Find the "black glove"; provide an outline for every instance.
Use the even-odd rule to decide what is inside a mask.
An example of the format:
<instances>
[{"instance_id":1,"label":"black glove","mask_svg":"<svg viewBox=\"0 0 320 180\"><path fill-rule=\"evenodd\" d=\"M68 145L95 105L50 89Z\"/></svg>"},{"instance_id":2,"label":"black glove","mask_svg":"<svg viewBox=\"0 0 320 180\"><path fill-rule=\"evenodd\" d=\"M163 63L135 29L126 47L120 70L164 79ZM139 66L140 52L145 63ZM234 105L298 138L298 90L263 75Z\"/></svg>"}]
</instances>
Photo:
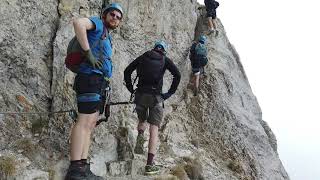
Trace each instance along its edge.
<instances>
[{"instance_id":1,"label":"black glove","mask_svg":"<svg viewBox=\"0 0 320 180\"><path fill-rule=\"evenodd\" d=\"M161 96L163 99L164 100L168 99L172 94L167 92L168 93L161 94Z\"/></svg>"},{"instance_id":2,"label":"black glove","mask_svg":"<svg viewBox=\"0 0 320 180\"><path fill-rule=\"evenodd\" d=\"M97 69L95 68L101 69L102 67L102 63L96 59L92 53L93 52L89 49L90 50L84 51L84 55L87 61L91 62L90 63L93 67L93 68Z\"/></svg>"},{"instance_id":3,"label":"black glove","mask_svg":"<svg viewBox=\"0 0 320 180\"><path fill-rule=\"evenodd\" d=\"M126 85L126 86L129 92L132 94L134 93L133 85L129 83L127 84Z\"/></svg>"}]
</instances>

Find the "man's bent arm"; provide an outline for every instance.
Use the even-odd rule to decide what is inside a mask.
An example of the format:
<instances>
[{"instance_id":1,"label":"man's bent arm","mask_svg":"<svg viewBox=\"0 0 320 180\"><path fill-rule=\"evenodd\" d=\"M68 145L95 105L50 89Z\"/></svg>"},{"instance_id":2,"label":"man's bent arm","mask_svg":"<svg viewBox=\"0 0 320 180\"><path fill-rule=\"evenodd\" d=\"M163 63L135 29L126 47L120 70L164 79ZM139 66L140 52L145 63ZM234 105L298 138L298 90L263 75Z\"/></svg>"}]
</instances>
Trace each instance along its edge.
<instances>
[{"instance_id":1,"label":"man's bent arm","mask_svg":"<svg viewBox=\"0 0 320 180\"><path fill-rule=\"evenodd\" d=\"M84 51L86 51L90 49L89 43L87 37L87 30L90 30L95 29L95 25L92 23L90 19L86 18L78 18L73 20L74 30L78 41Z\"/></svg>"}]
</instances>

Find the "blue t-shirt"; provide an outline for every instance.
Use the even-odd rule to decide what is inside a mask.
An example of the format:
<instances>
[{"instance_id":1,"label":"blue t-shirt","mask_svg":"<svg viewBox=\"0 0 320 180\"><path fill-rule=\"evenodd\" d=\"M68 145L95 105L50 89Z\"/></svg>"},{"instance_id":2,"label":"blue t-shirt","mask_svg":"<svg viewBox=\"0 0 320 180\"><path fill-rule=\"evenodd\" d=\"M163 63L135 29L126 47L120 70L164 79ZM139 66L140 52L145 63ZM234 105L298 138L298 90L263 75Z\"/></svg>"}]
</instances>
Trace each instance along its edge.
<instances>
[{"instance_id":1,"label":"blue t-shirt","mask_svg":"<svg viewBox=\"0 0 320 180\"><path fill-rule=\"evenodd\" d=\"M90 48L93 54L96 58L96 59L101 61L103 65L101 69L94 69L91 65L90 63L86 62L81 64L79 69L80 73L90 74L94 73L103 74L104 77L111 78L112 74L112 63L111 59L112 55L112 40L111 36L108 32L107 28L104 32L104 26L102 20L98 17L94 16L89 18L94 25L95 25L95 29L87 31L87 36ZM103 33L105 33L106 33L107 37L102 40L101 40Z\"/></svg>"}]
</instances>

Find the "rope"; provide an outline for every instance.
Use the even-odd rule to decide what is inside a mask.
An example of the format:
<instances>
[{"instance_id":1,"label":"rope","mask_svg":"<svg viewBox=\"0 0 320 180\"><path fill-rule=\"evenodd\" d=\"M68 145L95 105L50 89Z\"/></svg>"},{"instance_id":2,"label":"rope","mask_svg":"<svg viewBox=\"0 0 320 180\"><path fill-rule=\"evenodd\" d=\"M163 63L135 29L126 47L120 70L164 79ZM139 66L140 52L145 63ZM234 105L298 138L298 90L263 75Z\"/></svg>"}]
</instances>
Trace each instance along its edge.
<instances>
[{"instance_id":1,"label":"rope","mask_svg":"<svg viewBox=\"0 0 320 180\"><path fill-rule=\"evenodd\" d=\"M123 102L109 102L109 105L123 105L127 104L131 104L135 103L130 101L127 101Z\"/></svg>"},{"instance_id":2,"label":"rope","mask_svg":"<svg viewBox=\"0 0 320 180\"><path fill-rule=\"evenodd\" d=\"M64 110L66 111L61 111L47 112L0 112L0 114L6 115L7 114L28 114L26 115L31 114L52 114L67 113L75 111L73 110Z\"/></svg>"}]
</instances>

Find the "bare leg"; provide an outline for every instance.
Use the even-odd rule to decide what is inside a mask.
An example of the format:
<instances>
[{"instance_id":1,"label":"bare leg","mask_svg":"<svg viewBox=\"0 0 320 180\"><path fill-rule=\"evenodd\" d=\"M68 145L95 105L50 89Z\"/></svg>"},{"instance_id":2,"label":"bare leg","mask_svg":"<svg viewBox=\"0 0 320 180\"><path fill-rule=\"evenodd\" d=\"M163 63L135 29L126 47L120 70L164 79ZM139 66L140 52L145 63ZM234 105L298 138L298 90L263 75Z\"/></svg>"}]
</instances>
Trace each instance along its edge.
<instances>
[{"instance_id":1,"label":"bare leg","mask_svg":"<svg viewBox=\"0 0 320 180\"><path fill-rule=\"evenodd\" d=\"M85 142L82 153L82 159L87 159L90 145L91 143L91 135L96 125L97 119L98 121L99 114L98 112L94 114L97 116L95 117L94 118L89 120L90 121L88 125L90 128L90 130L89 135L88 135L86 140L85 141Z\"/></svg>"},{"instance_id":2,"label":"bare leg","mask_svg":"<svg viewBox=\"0 0 320 180\"><path fill-rule=\"evenodd\" d=\"M150 123L150 127L149 131L150 135L148 147L149 148L148 153L156 154L157 145L158 137L158 126L154 125L151 125Z\"/></svg>"},{"instance_id":3,"label":"bare leg","mask_svg":"<svg viewBox=\"0 0 320 180\"><path fill-rule=\"evenodd\" d=\"M214 30L215 29L215 25L213 20L212 17L208 17L208 20L209 30Z\"/></svg>"},{"instance_id":4,"label":"bare leg","mask_svg":"<svg viewBox=\"0 0 320 180\"><path fill-rule=\"evenodd\" d=\"M216 21L216 19L212 19L211 17L212 21L212 27L216 30L217 30Z\"/></svg>"},{"instance_id":5,"label":"bare leg","mask_svg":"<svg viewBox=\"0 0 320 180\"><path fill-rule=\"evenodd\" d=\"M191 83L193 87L195 87L195 83L196 79L195 74L192 74L192 76Z\"/></svg>"},{"instance_id":6,"label":"bare leg","mask_svg":"<svg viewBox=\"0 0 320 180\"><path fill-rule=\"evenodd\" d=\"M194 87L194 95L197 96L199 88L199 83L200 75L200 71L199 73L194 75L195 80Z\"/></svg>"},{"instance_id":7,"label":"bare leg","mask_svg":"<svg viewBox=\"0 0 320 180\"><path fill-rule=\"evenodd\" d=\"M90 136L98 117L98 112L91 114L82 114L80 113L76 124L75 125L72 130L71 139L71 160L74 161L74 160L87 159L89 147L90 145Z\"/></svg>"}]
</instances>

